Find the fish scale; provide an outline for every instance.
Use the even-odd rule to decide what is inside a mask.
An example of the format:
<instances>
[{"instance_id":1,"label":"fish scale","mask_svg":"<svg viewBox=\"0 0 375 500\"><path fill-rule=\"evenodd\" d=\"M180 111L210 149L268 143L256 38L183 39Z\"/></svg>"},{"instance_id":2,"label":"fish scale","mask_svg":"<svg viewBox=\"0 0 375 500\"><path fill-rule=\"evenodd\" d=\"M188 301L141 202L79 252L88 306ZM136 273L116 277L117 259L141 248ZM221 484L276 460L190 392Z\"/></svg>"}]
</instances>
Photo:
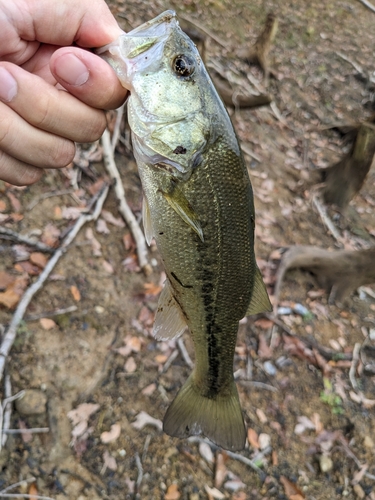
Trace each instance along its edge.
<instances>
[{"instance_id":1,"label":"fish scale","mask_svg":"<svg viewBox=\"0 0 375 500\"><path fill-rule=\"evenodd\" d=\"M174 12L168 11L100 50L101 54L114 68L123 84L131 93L128 106L134 151L144 192L144 225L147 240L155 239L168 278L160 297L155 319L154 334L160 340L176 339L187 326L193 338L195 353L195 368L165 413L163 428L169 434L178 438L201 433L224 448L235 450L245 447L246 431L233 374L233 362L239 321L247 314L270 310L270 303L254 255L254 217L253 194L248 174L232 124L194 45L179 27Z\"/></svg>"}]
</instances>

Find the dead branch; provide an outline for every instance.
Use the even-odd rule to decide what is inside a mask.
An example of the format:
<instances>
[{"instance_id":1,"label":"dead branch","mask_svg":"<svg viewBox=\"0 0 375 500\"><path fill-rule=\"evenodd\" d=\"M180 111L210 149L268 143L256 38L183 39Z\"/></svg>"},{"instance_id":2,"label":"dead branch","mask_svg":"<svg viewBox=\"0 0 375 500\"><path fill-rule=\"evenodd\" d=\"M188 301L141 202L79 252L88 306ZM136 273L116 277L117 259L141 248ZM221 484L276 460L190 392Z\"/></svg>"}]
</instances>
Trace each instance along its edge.
<instances>
[{"instance_id":1,"label":"dead branch","mask_svg":"<svg viewBox=\"0 0 375 500\"><path fill-rule=\"evenodd\" d=\"M116 111L116 119L112 136L112 139L111 144L113 153L114 153L120 136L120 130L122 121L124 116L124 112L126 104L126 100Z\"/></svg>"},{"instance_id":2,"label":"dead branch","mask_svg":"<svg viewBox=\"0 0 375 500\"><path fill-rule=\"evenodd\" d=\"M189 16L188 14L184 13L184 14L180 12L179 17L184 20L195 26L204 33L211 38L217 43L226 49L228 48L228 44L219 38L218 36L211 32L211 31L196 20Z\"/></svg>"},{"instance_id":3,"label":"dead branch","mask_svg":"<svg viewBox=\"0 0 375 500\"><path fill-rule=\"evenodd\" d=\"M315 206L323 222L332 235L342 248L344 245L344 241L339 232L336 228L334 224L329 217L326 210L324 206L317 195L315 195L312 199L313 203Z\"/></svg>"},{"instance_id":4,"label":"dead branch","mask_svg":"<svg viewBox=\"0 0 375 500\"><path fill-rule=\"evenodd\" d=\"M7 372L5 377L4 384L4 393L5 399L1 405L0 420L0 450L5 446L7 439L6 431L9 429L10 425L12 409L10 402L13 401L12 396L12 390L10 376Z\"/></svg>"},{"instance_id":5,"label":"dead branch","mask_svg":"<svg viewBox=\"0 0 375 500\"><path fill-rule=\"evenodd\" d=\"M362 250L343 250L331 251L313 246L293 246L284 254L277 275L275 290L276 303L278 301L281 287L285 274L289 269L298 268L305 269L315 275L320 285L330 290L330 302L334 301L341 303L353 291L363 285L370 284L375 282L375 268L373 264L375 260L375 247Z\"/></svg>"},{"instance_id":6,"label":"dead branch","mask_svg":"<svg viewBox=\"0 0 375 500\"><path fill-rule=\"evenodd\" d=\"M22 243L35 248L42 252L51 253L55 250L49 246L37 241L36 239L21 235L9 229L4 227L0 227L0 235L6 236L10 239L17 242Z\"/></svg>"},{"instance_id":7,"label":"dead branch","mask_svg":"<svg viewBox=\"0 0 375 500\"><path fill-rule=\"evenodd\" d=\"M107 128L102 135L103 157L105 166L109 176L114 180L114 188L119 204L119 211L127 224L131 232L136 243L139 264L144 273L148 275L152 272L152 268L148 261L146 243L143 233L133 213L127 203L126 200L124 188L114 159L112 146L109 132Z\"/></svg>"},{"instance_id":8,"label":"dead branch","mask_svg":"<svg viewBox=\"0 0 375 500\"><path fill-rule=\"evenodd\" d=\"M375 152L375 124L365 122L360 125L351 150L344 158L334 165L320 171L322 180L326 184L322 192L325 202L334 204L341 208L345 208L353 197L359 192L363 184L372 164Z\"/></svg>"},{"instance_id":9,"label":"dead branch","mask_svg":"<svg viewBox=\"0 0 375 500\"><path fill-rule=\"evenodd\" d=\"M250 64L258 64L263 71L265 84L267 87L270 72L269 55L272 43L276 35L278 27L278 20L274 13L269 13L266 19L266 23L262 32L259 36L254 46L250 48L246 48L241 50L237 53L240 58L245 60Z\"/></svg>"},{"instance_id":10,"label":"dead branch","mask_svg":"<svg viewBox=\"0 0 375 500\"><path fill-rule=\"evenodd\" d=\"M17 330L28 306L35 294L40 289L60 258L65 252L84 224L90 221L95 220L99 217L103 205L108 193L109 186L105 185L101 192L92 199L90 206L96 203L95 207L92 213L82 213L71 230L67 235L61 245L54 253L38 278L26 291L19 302L8 329L3 337L0 347L0 381L2 377L7 357L14 342L17 334Z\"/></svg>"},{"instance_id":11,"label":"dead branch","mask_svg":"<svg viewBox=\"0 0 375 500\"><path fill-rule=\"evenodd\" d=\"M375 8L371 3L366 0L359 0L361 3L373 12L375 13Z\"/></svg>"},{"instance_id":12,"label":"dead branch","mask_svg":"<svg viewBox=\"0 0 375 500\"><path fill-rule=\"evenodd\" d=\"M244 95L240 94L237 90L233 90L223 79L218 77L211 70L210 73L216 89L221 97L223 101L227 106L239 108L254 108L270 104L272 102L272 98L269 94L253 95Z\"/></svg>"}]
</instances>

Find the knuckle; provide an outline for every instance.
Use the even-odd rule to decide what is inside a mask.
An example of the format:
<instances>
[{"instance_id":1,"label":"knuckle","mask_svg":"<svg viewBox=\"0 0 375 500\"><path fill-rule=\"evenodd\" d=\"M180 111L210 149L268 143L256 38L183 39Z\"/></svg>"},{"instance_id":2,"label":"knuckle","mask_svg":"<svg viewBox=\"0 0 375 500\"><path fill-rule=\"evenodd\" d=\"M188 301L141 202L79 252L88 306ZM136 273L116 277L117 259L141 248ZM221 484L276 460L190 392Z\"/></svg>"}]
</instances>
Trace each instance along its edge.
<instances>
[{"instance_id":1,"label":"knuckle","mask_svg":"<svg viewBox=\"0 0 375 500\"><path fill-rule=\"evenodd\" d=\"M93 119L89 120L85 123L86 128L83 134L82 142L89 142L94 141L100 138L107 125L105 115L105 113L101 111L96 111Z\"/></svg>"},{"instance_id":2,"label":"knuckle","mask_svg":"<svg viewBox=\"0 0 375 500\"><path fill-rule=\"evenodd\" d=\"M74 159L75 153L75 143L66 139L58 138L54 143L48 155L47 161L48 165L47 166L51 168L59 168L64 167L70 163Z\"/></svg>"}]
</instances>

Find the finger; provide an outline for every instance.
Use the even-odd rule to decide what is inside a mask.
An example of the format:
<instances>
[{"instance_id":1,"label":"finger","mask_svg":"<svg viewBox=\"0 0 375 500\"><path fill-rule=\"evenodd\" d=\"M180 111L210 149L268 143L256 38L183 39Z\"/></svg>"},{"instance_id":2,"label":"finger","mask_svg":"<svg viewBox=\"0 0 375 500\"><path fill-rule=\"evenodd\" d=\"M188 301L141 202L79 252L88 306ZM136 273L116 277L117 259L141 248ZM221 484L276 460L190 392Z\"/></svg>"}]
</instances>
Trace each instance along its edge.
<instances>
[{"instance_id":1,"label":"finger","mask_svg":"<svg viewBox=\"0 0 375 500\"><path fill-rule=\"evenodd\" d=\"M68 139L77 142L90 142L98 139L107 125L104 113L87 105L65 91L59 90L38 77L13 64L2 62L0 66L0 95L10 108L16 112L27 122L31 125L45 131Z\"/></svg>"},{"instance_id":2,"label":"finger","mask_svg":"<svg viewBox=\"0 0 375 500\"><path fill-rule=\"evenodd\" d=\"M98 56L88 51L78 48L71 47L67 48L60 48L52 55L50 63L51 71L56 80L62 85L72 94L90 106L103 109L114 109L120 106L124 101L128 92L122 86L112 68L103 60Z\"/></svg>"},{"instance_id":3,"label":"finger","mask_svg":"<svg viewBox=\"0 0 375 500\"><path fill-rule=\"evenodd\" d=\"M43 168L59 168L67 165L73 160L75 153L75 146L73 141L57 136L34 127L4 103L0 102L0 150L10 156L24 163Z\"/></svg>"},{"instance_id":4,"label":"finger","mask_svg":"<svg viewBox=\"0 0 375 500\"><path fill-rule=\"evenodd\" d=\"M0 152L0 179L11 184L19 186L29 185L36 182L40 179L43 174L43 169L35 167L31 165L21 162L1 151Z\"/></svg>"}]
</instances>

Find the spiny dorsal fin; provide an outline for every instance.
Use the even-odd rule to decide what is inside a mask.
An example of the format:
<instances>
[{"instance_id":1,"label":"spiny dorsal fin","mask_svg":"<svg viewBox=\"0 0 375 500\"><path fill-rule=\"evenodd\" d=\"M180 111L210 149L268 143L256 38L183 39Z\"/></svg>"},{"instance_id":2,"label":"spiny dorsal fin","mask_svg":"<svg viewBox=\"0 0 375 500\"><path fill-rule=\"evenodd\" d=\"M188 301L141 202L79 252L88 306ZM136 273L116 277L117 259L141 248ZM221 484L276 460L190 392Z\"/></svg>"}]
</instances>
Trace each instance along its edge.
<instances>
[{"instance_id":1,"label":"spiny dorsal fin","mask_svg":"<svg viewBox=\"0 0 375 500\"><path fill-rule=\"evenodd\" d=\"M161 192L169 204L175 211L198 235L202 241L204 241L203 232L200 223L196 214L185 196L179 188L175 187L171 193Z\"/></svg>"},{"instance_id":2,"label":"spiny dorsal fin","mask_svg":"<svg viewBox=\"0 0 375 500\"><path fill-rule=\"evenodd\" d=\"M152 227L150 208L149 207L148 202L145 196L143 196L142 210L142 214L144 230L146 240L148 245L150 245L154 235Z\"/></svg>"},{"instance_id":3,"label":"spiny dorsal fin","mask_svg":"<svg viewBox=\"0 0 375 500\"><path fill-rule=\"evenodd\" d=\"M178 304L172 295L171 286L168 280L166 280L165 284L160 296L157 309L153 330L154 337L158 340L170 340L179 337L187 327L186 320Z\"/></svg>"},{"instance_id":4,"label":"spiny dorsal fin","mask_svg":"<svg viewBox=\"0 0 375 500\"><path fill-rule=\"evenodd\" d=\"M271 312L272 308L265 285L262 278L259 268L256 265L256 271L255 271L253 291L250 303L246 312L246 315L252 315L257 314L263 312Z\"/></svg>"}]
</instances>

